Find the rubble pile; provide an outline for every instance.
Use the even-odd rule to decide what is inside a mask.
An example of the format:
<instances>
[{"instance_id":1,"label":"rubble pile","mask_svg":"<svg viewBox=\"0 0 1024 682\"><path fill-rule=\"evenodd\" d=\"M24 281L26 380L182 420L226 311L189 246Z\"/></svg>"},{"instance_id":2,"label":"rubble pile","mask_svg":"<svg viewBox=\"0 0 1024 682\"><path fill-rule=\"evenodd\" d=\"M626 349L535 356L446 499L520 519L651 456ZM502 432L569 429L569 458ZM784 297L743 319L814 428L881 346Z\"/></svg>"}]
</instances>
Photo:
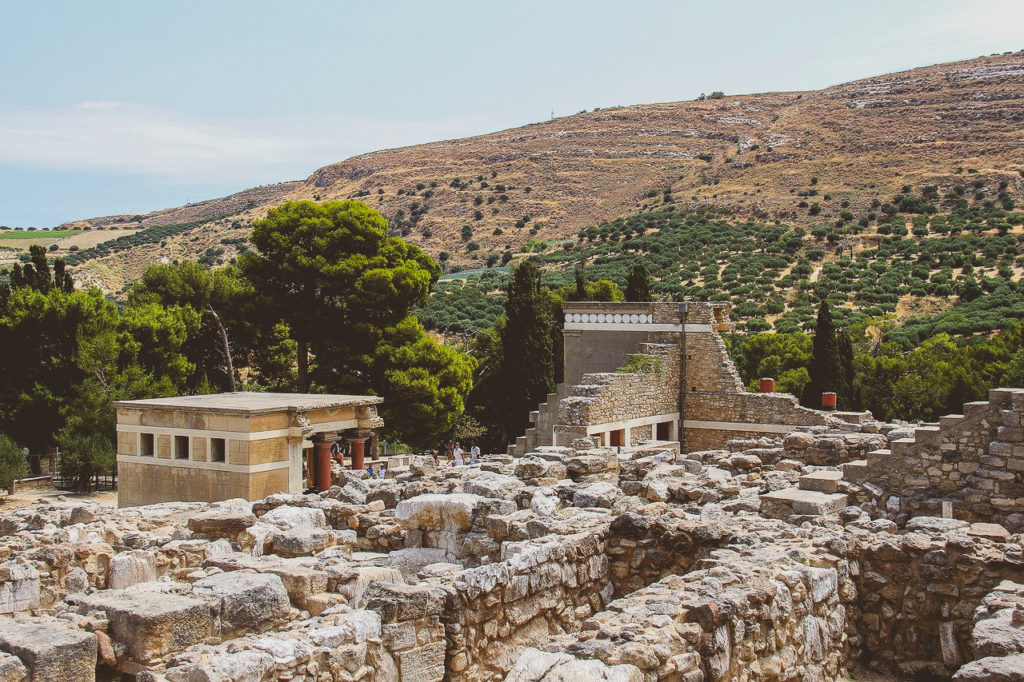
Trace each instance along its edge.
<instances>
[{"instance_id":1,"label":"rubble pile","mask_svg":"<svg viewBox=\"0 0 1024 682\"><path fill-rule=\"evenodd\" d=\"M421 457L389 480L368 479L363 472L335 470L333 488L321 494L276 494L256 502L171 503L116 510L88 498L51 500L0 515L0 680L111 679L118 674L146 682L213 680L501 680L828 680L857 675L862 665L898 678L1019 679L1024 655L1023 529L980 518L945 518L908 514L864 463L915 432L901 425L867 422L838 428L815 426L775 437L734 440L721 449L685 453L646 447L612 450L580 438L568 447L543 446L516 458L496 454L470 466L446 467Z\"/></svg>"}]
</instances>

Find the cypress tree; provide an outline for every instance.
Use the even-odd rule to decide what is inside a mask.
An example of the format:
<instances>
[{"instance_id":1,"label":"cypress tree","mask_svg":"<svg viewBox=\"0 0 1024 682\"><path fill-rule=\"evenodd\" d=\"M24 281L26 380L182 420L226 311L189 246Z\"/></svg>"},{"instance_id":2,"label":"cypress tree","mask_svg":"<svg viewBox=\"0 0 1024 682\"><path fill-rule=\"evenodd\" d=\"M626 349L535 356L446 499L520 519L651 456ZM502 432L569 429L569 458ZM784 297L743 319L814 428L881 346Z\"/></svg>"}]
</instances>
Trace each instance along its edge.
<instances>
[{"instance_id":1,"label":"cypress tree","mask_svg":"<svg viewBox=\"0 0 1024 682\"><path fill-rule=\"evenodd\" d=\"M812 349L812 356L809 368L810 381L805 387L801 402L805 407L821 408L821 393L826 392L838 392L842 376L836 332L827 300L823 297L819 307Z\"/></svg>"},{"instance_id":2,"label":"cypress tree","mask_svg":"<svg viewBox=\"0 0 1024 682\"><path fill-rule=\"evenodd\" d=\"M652 301L648 271L642 262L637 262L632 267L626 279L626 286L625 299L629 302L643 302Z\"/></svg>"},{"instance_id":3,"label":"cypress tree","mask_svg":"<svg viewBox=\"0 0 1024 682\"><path fill-rule=\"evenodd\" d=\"M849 410L860 409L860 402L855 394L854 381L854 353L851 339L849 334L842 330L837 330L837 346L840 368L841 384L837 391L838 405L840 409Z\"/></svg>"},{"instance_id":4,"label":"cypress tree","mask_svg":"<svg viewBox=\"0 0 1024 682\"><path fill-rule=\"evenodd\" d=\"M503 362L501 387L506 401L504 432L506 442L523 433L528 425L528 415L554 388L552 351L550 301L541 288L540 270L533 262L525 261L516 268L509 284L505 306L506 323L502 331Z\"/></svg>"}]
</instances>

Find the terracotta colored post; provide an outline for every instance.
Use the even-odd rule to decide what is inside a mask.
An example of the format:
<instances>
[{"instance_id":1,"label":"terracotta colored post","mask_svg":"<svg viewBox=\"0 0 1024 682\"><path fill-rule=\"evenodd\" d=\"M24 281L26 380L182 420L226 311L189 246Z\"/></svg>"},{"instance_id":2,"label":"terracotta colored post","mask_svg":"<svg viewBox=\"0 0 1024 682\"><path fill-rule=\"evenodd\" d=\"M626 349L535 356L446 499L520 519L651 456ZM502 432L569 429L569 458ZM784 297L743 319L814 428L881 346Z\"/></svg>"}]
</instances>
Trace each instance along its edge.
<instances>
[{"instance_id":1,"label":"terracotta colored post","mask_svg":"<svg viewBox=\"0 0 1024 682\"><path fill-rule=\"evenodd\" d=\"M362 469L364 465L365 445L368 436L347 437L351 447L351 468L354 470Z\"/></svg>"},{"instance_id":2,"label":"terracotta colored post","mask_svg":"<svg viewBox=\"0 0 1024 682\"><path fill-rule=\"evenodd\" d=\"M772 378L761 378L759 384L759 389L761 393L771 393L775 392L775 380Z\"/></svg>"},{"instance_id":3,"label":"terracotta colored post","mask_svg":"<svg viewBox=\"0 0 1024 682\"><path fill-rule=\"evenodd\" d=\"M836 409L837 401L837 395L833 392L824 392L822 395L822 409L831 411Z\"/></svg>"},{"instance_id":4,"label":"terracotta colored post","mask_svg":"<svg viewBox=\"0 0 1024 682\"><path fill-rule=\"evenodd\" d=\"M314 440L315 482L315 486L318 491L325 491L331 488L331 448L336 439L332 434L320 434Z\"/></svg>"}]
</instances>

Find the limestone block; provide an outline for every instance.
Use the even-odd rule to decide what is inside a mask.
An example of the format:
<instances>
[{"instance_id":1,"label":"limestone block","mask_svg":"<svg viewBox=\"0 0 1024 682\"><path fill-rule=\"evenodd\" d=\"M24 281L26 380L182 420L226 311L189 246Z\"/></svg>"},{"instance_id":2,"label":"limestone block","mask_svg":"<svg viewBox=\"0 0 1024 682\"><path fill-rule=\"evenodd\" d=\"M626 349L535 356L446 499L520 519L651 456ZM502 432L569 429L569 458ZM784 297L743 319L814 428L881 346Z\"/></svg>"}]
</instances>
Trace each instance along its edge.
<instances>
[{"instance_id":1,"label":"limestone block","mask_svg":"<svg viewBox=\"0 0 1024 682\"><path fill-rule=\"evenodd\" d=\"M94 680L97 657L97 640L94 634L69 627L54 619L37 620L0 618L0 651L16 656L27 670L28 678L36 682L66 682L70 680ZM10 663L7 667L17 676L17 667Z\"/></svg>"},{"instance_id":2,"label":"limestone block","mask_svg":"<svg viewBox=\"0 0 1024 682\"><path fill-rule=\"evenodd\" d=\"M617 486L607 482L595 482L580 488L576 490L573 499L574 506L581 507L592 507L609 508L624 494L621 489Z\"/></svg>"},{"instance_id":3,"label":"limestone block","mask_svg":"<svg viewBox=\"0 0 1024 682\"><path fill-rule=\"evenodd\" d=\"M373 581L363 594L364 609L376 612L384 623L392 623L440 615L445 601L445 593L443 589L434 586L420 585L410 585L380 581Z\"/></svg>"},{"instance_id":4,"label":"limestone block","mask_svg":"<svg viewBox=\"0 0 1024 682\"><path fill-rule=\"evenodd\" d=\"M555 653L542 651L528 646L519 656L506 678L506 682L569 682L575 680L591 680L605 682L641 682L645 678L640 669L634 665L626 663L610 666L599 660L581 660L565 653Z\"/></svg>"},{"instance_id":5,"label":"limestone block","mask_svg":"<svg viewBox=\"0 0 1024 682\"><path fill-rule=\"evenodd\" d=\"M288 530L296 528L309 529L323 529L328 527L325 514L322 509L310 507L298 507L286 505L282 505L271 510L261 516L260 521L277 527L283 530Z\"/></svg>"},{"instance_id":6,"label":"limestone block","mask_svg":"<svg viewBox=\"0 0 1024 682\"><path fill-rule=\"evenodd\" d=\"M459 493L447 495L430 493L403 500L396 507L395 518L405 529L425 530L468 531L472 524L474 513L485 498L475 494Z\"/></svg>"},{"instance_id":7,"label":"limestone block","mask_svg":"<svg viewBox=\"0 0 1024 682\"><path fill-rule=\"evenodd\" d=\"M288 557L309 556L324 550L331 539L329 531L317 528L293 528L288 530L275 533L272 541L273 551L277 554Z\"/></svg>"},{"instance_id":8,"label":"limestone block","mask_svg":"<svg viewBox=\"0 0 1024 682\"><path fill-rule=\"evenodd\" d=\"M188 528L194 532L201 533L210 538L225 538L234 539L242 532L256 523L256 518L251 512L239 510L212 510L197 515L188 519Z\"/></svg>"},{"instance_id":9,"label":"limestone block","mask_svg":"<svg viewBox=\"0 0 1024 682\"><path fill-rule=\"evenodd\" d=\"M6 654L0 654L0 682L27 682L29 679L28 671L20 659L15 656Z\"/></svg>"},{"instance_id":10,"label":"limestone block","mask_svg":"<svg viewBox=\"0 0 1024 682\"><path fill-rule=\"evenodd\" d=\"M429 456L416 456L411 459L409 467L410 473L416 476L432 476L437 470L437 466L433 457Z\"/></svg>"},{"instance_id":11,"label":"limestone block","mask_svg":"<svg viewBox=\"0 0 1024 682\"><path fill-rule=\"evenodd\" d=\"M108 589L124 589L140 583L156 580L156 560L152 553L140 549L115 554L110 560L108 575Z\"/></svg>"},{"instance_id":12,"label":"limestone block","mask_svg":"<svg viewBox=\"0 0 1024 682\"><path fill-rule=\"evenodd\" d=\"M35 567L28 564L12 561L0 565L0 613L12 613L39 608L40 602L40 589L39 574Z\"/></svg>"},{"instance_id":13,"label":"limestone block","mask_svg":"<svg viewBox=\"0 0 1024 682\"><path fill-rule=\"evenodd\" d=\"M467 481L464 487L465 493L478 495L482 497L500 499L506 499L514 495L515 491L524 486L522 481L514 477L492 472L483 472L478 476Z\"/></svg>"},{"instance_id":14,"label":"limestone block","mask_svg":"<svg viewBox=\"0 0 1024 682\"><path fill-rule=\"evenodd\" d=\"M979 659L966 664L959 669L952 679L956 682L1024 682L1024 654L1004 657L988 657Z\"/></svg>"},{"instance_id":15,"label":"limestone block","mask_svg":"<svg viewBox=\"0 0 1024 682\"><path fill-rule=\"evenodd\" d=\"M225 653L212 656L202 662L173 667L166 671L165 678L170 682L186 682L231 680L239 682L246 681L258 682L275 669L275 660L271 654L257 651L241 651L234 653Z\"/></svg>"},{"instance_id":16,"label":"limestone block","mask_svg":"<svg viewBox=\"0 0 1024 682\"><path fill-rule=\"evenodd\" d=\"M111 638L127 647L129 658L139 662L150 661L202 642L211 634L213 622L209 605L204 600L172 593L168 587L158 583L142 583L126 589L101 591L90 595L72 595L66 599L78 607L80 612L103 611L107 616Z\"/></svg>"},{"instance_id":17,"label":"limestone block","mask_svg":"<svg viewBox=\"0 0 1024 682\"><path fill-rule=\"evenodd\" d=\"M290 606L289 597L280 577L272 574L258 574L231 572L216 574L200 580L193 584L193 595L212 601L220 618L221 633L260 630L287 617Z\"/></svg>"},{"instance_id":18,"label":"limestone block","mask_svg":"<svg viewBox=\"0 0 1024 682\"><path fill-rule=\"evenodd\" d=\"M439 682L444 679L445 667L445 645L443 641L430 643L401 653L397 657L401 680L412 682Z\"/></svg>"}]
</instances>

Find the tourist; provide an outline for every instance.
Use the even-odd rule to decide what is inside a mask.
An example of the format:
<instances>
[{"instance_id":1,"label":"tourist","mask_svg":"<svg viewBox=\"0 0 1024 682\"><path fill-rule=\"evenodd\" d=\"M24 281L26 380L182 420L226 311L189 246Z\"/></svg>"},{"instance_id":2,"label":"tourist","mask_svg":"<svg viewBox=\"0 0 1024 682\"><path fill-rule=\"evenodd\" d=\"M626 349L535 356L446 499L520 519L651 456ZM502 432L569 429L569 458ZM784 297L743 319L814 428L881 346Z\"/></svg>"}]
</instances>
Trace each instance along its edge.
<instances>
[{"instance_id":1,"label":"tourist","mask_svg":"<svg viewBox=\"0 0 1024 682\"><path fill-rule=\"evenodd\" d=\"M368 472L370 479L374 478L375 474L372 463L366 467L367 474Z\"/></svg>"},{"instance_id":2,"label":"tourist","mask_svg":"<svg viewBox=\"0 0 1024 682\"><path fill-rule=\"evenodd\" d=\"M453 451L454 460L455 466L460 466L464 465L464 452L458 442L456 442Z\"/></svg>"},{"instance_id":3,"label":"tourist","mask_svg":"<svg viewBox=\"0 0 1024 682\"><path fill-rule=\"evenodd\" d=\"M387 469L386 465L382 463L378 468L377 477L378 479L382 479L386 478L387 473Z\"/></svg>"},{"instance_id":4,"label":"tourist","mask_svg":"<svg viewBox=\"0 0 1024 682\"><path fill-rule=\"evenodd\" d=\"M470 461L471 464L477 464L481 453L480 448L474 439L471 443L471 448L470 452L471 456Z\"/></svg>"}]
</instances>

